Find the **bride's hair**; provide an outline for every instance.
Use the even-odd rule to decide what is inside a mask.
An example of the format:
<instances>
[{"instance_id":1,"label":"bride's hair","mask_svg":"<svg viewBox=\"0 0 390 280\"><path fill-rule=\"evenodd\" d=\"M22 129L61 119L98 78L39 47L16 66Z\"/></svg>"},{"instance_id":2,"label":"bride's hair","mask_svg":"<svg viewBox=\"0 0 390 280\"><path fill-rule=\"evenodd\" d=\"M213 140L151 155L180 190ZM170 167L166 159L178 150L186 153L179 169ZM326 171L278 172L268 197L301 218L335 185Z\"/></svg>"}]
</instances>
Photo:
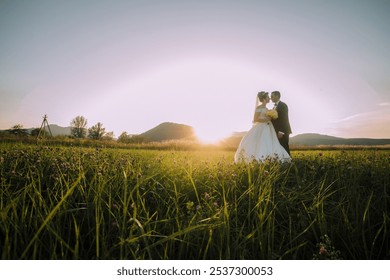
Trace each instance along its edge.
<instances>
[{"instance_id":1,"label":"bride's hair","mask_svg":"<svg viewBox=\"0 0 390 280\"><path fill-rule=\"evenodd\" d=\"M267 97L269 93L264 91L260 91L262 92L258 92L257 96L260 102L261 102Z\"/></svg>"}]
</instances>

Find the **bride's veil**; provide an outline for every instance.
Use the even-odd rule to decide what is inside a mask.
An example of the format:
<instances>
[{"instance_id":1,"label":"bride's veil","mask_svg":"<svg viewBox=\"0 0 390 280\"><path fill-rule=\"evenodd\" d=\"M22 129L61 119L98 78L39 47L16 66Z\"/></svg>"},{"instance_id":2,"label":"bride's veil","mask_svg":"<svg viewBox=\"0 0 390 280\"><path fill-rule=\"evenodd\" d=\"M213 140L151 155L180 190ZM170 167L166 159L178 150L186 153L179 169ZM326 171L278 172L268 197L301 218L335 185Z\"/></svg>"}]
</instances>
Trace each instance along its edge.
<instances>
[{"instance_id":1,"label":"bride's veil","mask_svg":"<svg viewBox=\"0 0 390 280\"><path fill-rule=\"evenodd\" d=\"M259 96L260 92L256 95L256 99L254 108L254 112L255 114L256 110L260 103L259 98Z\"/></svg>"},{"instance_id":2,"label":"bride's veil","mask_svg":"<svg viewBox=\"0 0 390 280\"><path fill-rule=\"evenodd\" d=\"M261 104L260 100L260 96L262 96L264 94L268 94L268 93L264 91L260 91L256 96L256 99L254 111L254 115L256 114L256 110L259 105ZM253 122L252 125L255 125L255 122Z\"/></svg>"},{"instance_id":3,"label":"bride's veil","mask_svg":"<svg viewBox=\"0 0 390 280\"><path fill-rule=\"evenodd\" d=\"M256 95L256 99L254 111L255 112L257 108L261 103L260 100L260 96L264 94L268 94L269 93L265 91L261 91Z\"/></svg>"}]
</instances>

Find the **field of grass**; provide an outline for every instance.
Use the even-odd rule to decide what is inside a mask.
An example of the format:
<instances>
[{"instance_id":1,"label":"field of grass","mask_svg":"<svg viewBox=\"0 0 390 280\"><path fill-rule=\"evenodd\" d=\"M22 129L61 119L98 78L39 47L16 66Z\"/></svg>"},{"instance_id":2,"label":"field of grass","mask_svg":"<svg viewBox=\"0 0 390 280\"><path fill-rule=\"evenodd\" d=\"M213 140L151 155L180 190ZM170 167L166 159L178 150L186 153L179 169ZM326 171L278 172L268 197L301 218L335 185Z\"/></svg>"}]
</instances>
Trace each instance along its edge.
<instances>
[{"instance_id":1,"label":"field of grass","mask_svg":"<svg viewBox=\"0 0 390 280\"><path fill-rule=\"evenodd\" d=\"M67 146L0 143L0 253L2 259L231 259L390 259L390 150L372 150L292 151L292 164L267 163L234 164L232 151L190 150L192 151L75 147Z\"/></svg>"}]
</instances>

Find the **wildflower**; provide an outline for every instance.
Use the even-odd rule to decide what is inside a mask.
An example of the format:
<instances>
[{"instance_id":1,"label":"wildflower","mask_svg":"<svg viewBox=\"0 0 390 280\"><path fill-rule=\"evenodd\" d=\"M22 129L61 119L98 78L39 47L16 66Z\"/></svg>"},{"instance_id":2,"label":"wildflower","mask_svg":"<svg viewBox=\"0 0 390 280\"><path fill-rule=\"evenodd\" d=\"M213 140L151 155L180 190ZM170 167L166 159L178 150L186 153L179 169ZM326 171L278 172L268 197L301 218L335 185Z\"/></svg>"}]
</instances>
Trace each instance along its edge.
<instances>
[{"instance_id":1,"label":"wildflower","mask_svg":"<svg viewBox=\"0 0 390 280\"><path fill-rule=\"evenodd\" d=\"M322 260L326 259L327 260L335 260L342 259L340 250L336 250L334 246L332 246L332 243L329 237L325 234L326 235L321 236L321 242L317 245L319 249L318 253L313 255L313 259Z\"/></svg>"},{"instance_id":2,"label":"wildflower","mask_svg":"<svg viewBox=\"0 0 390 280\"><path fill-rule=\"evenodd\" d=\"M319 249L319 254L322 255L326 255L328 253L327 249L323 246L322 245Z\"/></svg>"}]
</instances>

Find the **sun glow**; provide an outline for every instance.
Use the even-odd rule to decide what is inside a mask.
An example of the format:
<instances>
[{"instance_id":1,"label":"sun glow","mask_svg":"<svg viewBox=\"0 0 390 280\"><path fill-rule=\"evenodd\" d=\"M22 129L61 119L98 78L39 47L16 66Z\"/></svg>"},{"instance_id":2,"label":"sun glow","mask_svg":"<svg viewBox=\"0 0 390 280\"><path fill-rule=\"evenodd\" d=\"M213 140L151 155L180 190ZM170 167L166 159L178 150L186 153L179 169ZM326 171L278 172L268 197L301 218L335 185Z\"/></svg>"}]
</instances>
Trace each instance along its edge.
<instances>
[{"instance_id":1,"label":"sun glow","mask_svg":"<svg viewBox=\"0 0 390 280\"><path fill-rule=\"evenodd\" d=\"M224 139L228 137L231 133L228 132L221 129L218 129L214 127L203 127L199 128L196 128L195 131L196 136L201 143L206 144L217 144Z\"/></svg>"}]
</instances>

